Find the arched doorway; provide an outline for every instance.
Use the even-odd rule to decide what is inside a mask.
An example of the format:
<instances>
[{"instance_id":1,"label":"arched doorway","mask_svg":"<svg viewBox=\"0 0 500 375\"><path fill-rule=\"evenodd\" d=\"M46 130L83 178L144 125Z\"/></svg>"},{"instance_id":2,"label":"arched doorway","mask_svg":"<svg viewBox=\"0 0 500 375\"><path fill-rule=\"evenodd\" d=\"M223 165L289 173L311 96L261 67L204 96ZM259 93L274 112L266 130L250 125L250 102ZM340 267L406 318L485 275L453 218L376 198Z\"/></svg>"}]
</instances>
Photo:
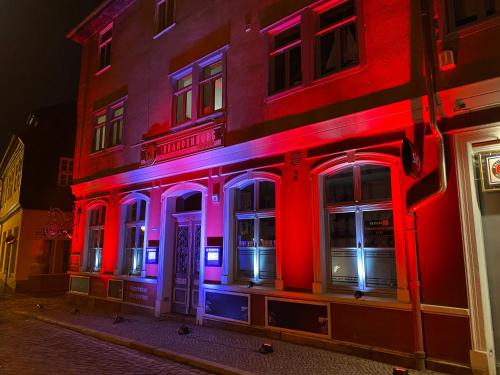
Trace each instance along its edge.
<instances>
[{"instance_id":1,"label":"arched doorway","mask_svg":"<svg viewBox=\"0 0 500 375\"><path fill-rule=\"evenodd\" d=\"M177 313L195 315L198 304L199 294L200 257L201 243L201 206L202 194L199 192L188 192L175 198L175 208L173 213L172 211L174 229L173 254L172 311Z\"/></svg>"},{"instance_id":2,"label":"arched doorway","mask_svg":"<svg viewBox=\"0 0 500 375\"><path fill-rule=\"evenodd\" d=\"M197 320L201 320L202 312L200 308L202 297L203 263L202 250L205 245L205 213L207 186L195 183L182 183L169 188L162 195L162 202L159 267L159 280L155 312L156 316L170 312L197 316Z\"/></svg>"}]
</instances>

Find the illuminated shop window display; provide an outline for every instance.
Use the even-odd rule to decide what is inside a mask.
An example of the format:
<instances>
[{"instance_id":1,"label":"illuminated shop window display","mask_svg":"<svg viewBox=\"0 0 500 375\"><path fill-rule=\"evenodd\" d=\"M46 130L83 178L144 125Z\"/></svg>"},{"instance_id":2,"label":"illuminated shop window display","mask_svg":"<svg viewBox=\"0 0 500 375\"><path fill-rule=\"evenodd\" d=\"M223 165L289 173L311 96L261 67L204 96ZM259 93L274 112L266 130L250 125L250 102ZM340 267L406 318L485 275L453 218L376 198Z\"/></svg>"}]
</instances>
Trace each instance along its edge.
<instances>
[{"instance_id":1,"label":"illuminated shop window display","mask_svg":"<svg viewBox=\"0 0 500 375\"><path fill-rule=\"evenodd\" d=\"M89 272L99 272L102 265L102 254L104 238L104 226L106 213L106 209L103 205L92 209L88 212L88 247L87 270Z\"/></svg>"},{"instance_id":2,"label":"illuminated shop window display","mask_svg":"<svg viewBox=\"0 0 500 375\"><path fill-rule=\"evenodd\" d=\"M362 290L385 289L393 289L397 287L396 273L394 232L390 168L376 165L356 165L333 174L325 179L325 200L327 216L328 270L328 276L329 286L335 288L343 287Z\"/></svg>"},{"instance_id":3,"label":"illuminated shop window display","mask_svg":"<svg viewBox=\"0 0 500 375\"><path fill-rule=\"evenodd\" d=\"M274 182L266 181L253 181L243 187L235 189L234 200L234 211L236 236L235 273L235 279L241 281L253 280L257 281L270 282L274 281L276 272L276 233L275 190Z\"/></svg>"},{"instance_id":4,"label":"illuminated shop window display","mask_svg":"<svg viewBox=\"0 0 500 375\"><path fill-rule=\"evenodd\" d=\"M125 229L124 244L124 252L123 273L129 275L140 275L142 270L143 262L143 257L145 242L145 236L146 226L145 222L146 214L146 200L138 200L126 205L125 210L125 221L124 225Z\"/></svg>"}]
</instances>

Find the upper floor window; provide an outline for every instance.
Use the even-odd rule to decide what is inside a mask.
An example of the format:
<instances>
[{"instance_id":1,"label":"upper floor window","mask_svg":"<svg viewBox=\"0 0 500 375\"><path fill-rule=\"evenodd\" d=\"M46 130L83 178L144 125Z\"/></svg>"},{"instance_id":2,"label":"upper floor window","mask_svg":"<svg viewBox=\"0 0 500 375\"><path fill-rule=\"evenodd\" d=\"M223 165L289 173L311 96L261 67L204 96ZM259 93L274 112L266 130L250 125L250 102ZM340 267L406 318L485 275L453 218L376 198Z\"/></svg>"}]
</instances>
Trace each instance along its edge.
<instances>
[{"instance_id":1,"label":"upper floor window","mask_svg":"<svg viewBox=\"0 0 500 375\"><path fill-rule=\"evenodd\" d=\"M270 92L273 93L296 86L302 82L301 45L301 40L300 19L298 19L295 24L285 30L278 33L272 36L272 50L270 54Z\"/></svg>"},{"instance_id":2,"label":"upper floor window","mask_svg":"<svg viewBox=\"0 0 500 375\"><path fill-rule=\"evenodd\" d=\"M88 211L88 229L87 262L87 271L92 272L99 272L102 266L102 256L104 237L104 228L106 212L106 206L99 206Z\"/></svg>"},{"instance_id":3,"label":"upper floor window","mask_svg":"<svg viewBox=\"0 0 500 375\"><path fill-rule=\"evenodd\" d=\"M99 72L111 65L111 53L112 31L112 23L100 32L99 39L99 52L98 50L99 58L98 67L97 71Z\"/></svg>"},{"instance_id":4,"label":"upper floor window","mask_svg":"<svg viewBox=\"0 0 500 375\"><path fill-rule=\"evenodd\" d=\"M158 34L165 30L174 24L175 0L158 0L156 4L155 26L155 30L156 34Z\"/></svg>"},{"instance_id":5,"label":"upper floor window","mask_svg":"<svg viewBox=\"0 0 500 375\"><path fill-rule=\"evenodd\" d=\"M219 52L201 60L173 76L173 84L174 88L173 101L173 120L174 126L184 124L192 123L218 112L222 112L224 108L224 61L222 52Z\"/></svg>"},{"instance_id":6,"label":"upper floor window","mask_svg":"<svg viewBox=\"0 0 500 375\"><path fill-rule=\"evenodd\" d=\"M235 189L233 193L235 229L236 233L235 240L234 268L235 272L234 279L241 281L274 282L276 275L276 195L274 182L257 180Z\"/></svg>"},{"instance_id":7,"label":"upper floor window","mask_svg":"<svg viewBox=\"0 0 500 375\"><path fill-rule=\"evenodd\" d=\"M62 187L71 185L72 183L73 167L73 158L61 157L59 161L58 185Z\"/></svg>"},{"instance_id":8,"label":"upper floor window","mask_svg":"<svg viewBox=\"0 0 500 375\"><path fill-rule=\"evenodd\" d=\"M192 88L193 80L191 72L182 77L178 79L175 83L176 87L176 91L174 94L174 100L175 124L181 124L188 121L192 119L192 102L193 92Z\"/></svg>"},{"instance_id":9,"label":"upper floor window","mask_svg":"<svg viewBox=\"0 0 500 375\"><path fill-rule=\"evenodd\" d=\"M106 107L96 112L94 119L94 138L92 147L92 151L95 152L118 145L122 143L123 132L124 114L125 101L122 100Z\"/></svg>"},{"instance_id":10,"label":"upper floor window","mask_svg":"<svg viewBox=\"0 0 500 375\"><path fill-rule=\"evenodd\" d=\"M200 80L200 115L203 116L209 115L222 109L223 80L222 75L222 60L218 60L202 68Z\"/></svg>"},{"instance_id":11,"label":"upper floor window","mask_svg":"<svg viewBox=\"0 0 500 375\"><path fill-rule=\"evenodd\" d=\"M329 286L335 288L347 288L367 291L374 290L392 290L397 287L394 231L390 168L385 166L360 164L339 171L325 178L324 187L325 206L327 255L327 277Z\"/></svg>"},{"instance_id":12,"label":"upper floor window","mask_svg":"<svg viewBox=\"0 0 500 375\"><path fill-rule=\"evenodd\" d=\"M500 11L500 2L497 0L447 0L447 8L449 16L449 22L450 30L471 24L485 19L490 16L494 15Z\"/></svg>"},{"instance_id":13,"label":"upper floor window","mask_svg":"<svg viewBox=\"0 0 500 375\"><path fill-rule=\"evenodd\" d=\"M307 8L293 18L271 28L268 32L270 43L269 94L273 94L292 88L301 84L309 84L313 80L337 73L359 65L359 25L356 4L357 0L330 0Z\"/></svg>"},{"instance_id":14,"label":"upper floor window","mask_svg":"<svg viewBox=\"0 0 500 375\"><path fill-rule=\"evenodd\" d=\"M146 200L138 200L125 205L124 226L124 252L123 273L130 275L140 275L143 267L143 260L145 241L145 236L146 226L145 222L146 218Z\"/></svg>"},{"instance_id":15,"label":"upper floor window","mask_svg":"<svg viewBox=\"0 0 500 375\"><path fill-rule=\"evenodd\" d=\"M355 5L353 0L346 1L325 11L318 12L317 29L315 35L316 55L315 59L316 63L316 77L318 78L350 67L355 66L359 63L358 52Z\"/></svg>"}]
</instances>

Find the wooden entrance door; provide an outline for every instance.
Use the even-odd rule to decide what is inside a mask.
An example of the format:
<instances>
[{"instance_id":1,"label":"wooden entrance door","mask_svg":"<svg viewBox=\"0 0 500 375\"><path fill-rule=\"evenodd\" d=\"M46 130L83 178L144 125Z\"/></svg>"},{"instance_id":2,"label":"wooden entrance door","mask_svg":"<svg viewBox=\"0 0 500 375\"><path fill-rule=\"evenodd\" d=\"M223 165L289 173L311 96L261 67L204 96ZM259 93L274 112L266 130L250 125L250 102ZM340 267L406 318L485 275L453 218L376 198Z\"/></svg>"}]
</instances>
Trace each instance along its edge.
<instances>
[{"instance_id":1,"label":"wooden entrance door","mask_svg":"<svg viewBox=\"0 0 500 375\"><path fill-rule=\"evenodd\" d=\"M200 214L173 214L176 220L175 228L174 251L174 269L173 292L173 300L172 311L183 314L196 315L196 309L198 304L201 237L201 227Z\"/></svg>"}]
</instances>

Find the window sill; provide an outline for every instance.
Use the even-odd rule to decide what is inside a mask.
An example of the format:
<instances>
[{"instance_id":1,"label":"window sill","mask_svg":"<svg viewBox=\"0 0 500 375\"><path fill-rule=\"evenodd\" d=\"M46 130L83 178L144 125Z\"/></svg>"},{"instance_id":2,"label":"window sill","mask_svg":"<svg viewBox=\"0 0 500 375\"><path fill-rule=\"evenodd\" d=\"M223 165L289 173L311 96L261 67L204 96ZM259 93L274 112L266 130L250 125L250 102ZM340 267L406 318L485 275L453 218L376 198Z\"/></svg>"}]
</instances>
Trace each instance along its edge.
<instances>
[{"instance_id":1,"label":"window sill","mask_svg":"<svg viewBox=\"0 0 500 375\"><path fill-rule=\"evenodd\" d=\"M101 69L94 73L95 76L98 76L109 70L111 67L111 65L107 65L107 66Z\"/></svg>"},{"instance_id":2,"label":"window sill","mask_svg":"<svg viewBox=\"0 0 500 375\"><path fill-rule=\"evenodd\" d=\"M178 132L192 128L209 123L214 122L218 119L222 118L226 115L224 110L220 110L209 115L179 124L173 125L169 132L170 133Z\"/></svg>"},{"instance_id":3,"label":"window sill","mask_svg":"<svg viewBox=\"0 0 500 375\"><path fill-rule=\"evenodd\" d=\"M92 152L89 155L90 158L98 157L103 156L107 154L122 150L126 147L122 144L119 145L113 146L112 147L103 149L98 151Z\"/></svg>"},{"instance_id":4,"label":"window sill","mask_svg":"<svg viewBox=\"0 0 500 375\"><path fill-rule=\"evenodd\" d=\"M267 104L277 101L289 96L297 93L303 91L320 86L323 86L333 81L337 80L342 79L351 75L357 74L365 69L366 65L367 64L361 63L353 67L343 70L337 73L333 73L313 80L294 87L287 90L283 91L267 96L263 101Z\"/></svg>"},{"instance_id":5,"label":"window sill","mask_svg":"<svg viewBox=\"0 0 500 375\"><path fill-rule=\"evenodd\" d=\"M160 31L153 36L153 39L156 40L158 39L172 29L176 24L175 22L173 23L164 29Z\"/></svg>"},{"instance_id":6,"label":"window sill","mask_svg":"<svg viewBox=\"0 0 500 375\"><path fill-rule=\"evenodd\" d=\"M326 302L341 304L364 306L369 307L386 308L398 310L410 311L412 307L411 303L406 303L398 301L395 297L385 296L364 296L358 299L351 295L343 293L334 293L330 292L317 294L310 292L284 291L276 289L273 287L259 286L247 287L236 284L231 284L227 285L207 283L205 282L203 285L205 289L219 290L250 294L258 294L272 297L276 297Z\"/></svg>"}]
</instances>

